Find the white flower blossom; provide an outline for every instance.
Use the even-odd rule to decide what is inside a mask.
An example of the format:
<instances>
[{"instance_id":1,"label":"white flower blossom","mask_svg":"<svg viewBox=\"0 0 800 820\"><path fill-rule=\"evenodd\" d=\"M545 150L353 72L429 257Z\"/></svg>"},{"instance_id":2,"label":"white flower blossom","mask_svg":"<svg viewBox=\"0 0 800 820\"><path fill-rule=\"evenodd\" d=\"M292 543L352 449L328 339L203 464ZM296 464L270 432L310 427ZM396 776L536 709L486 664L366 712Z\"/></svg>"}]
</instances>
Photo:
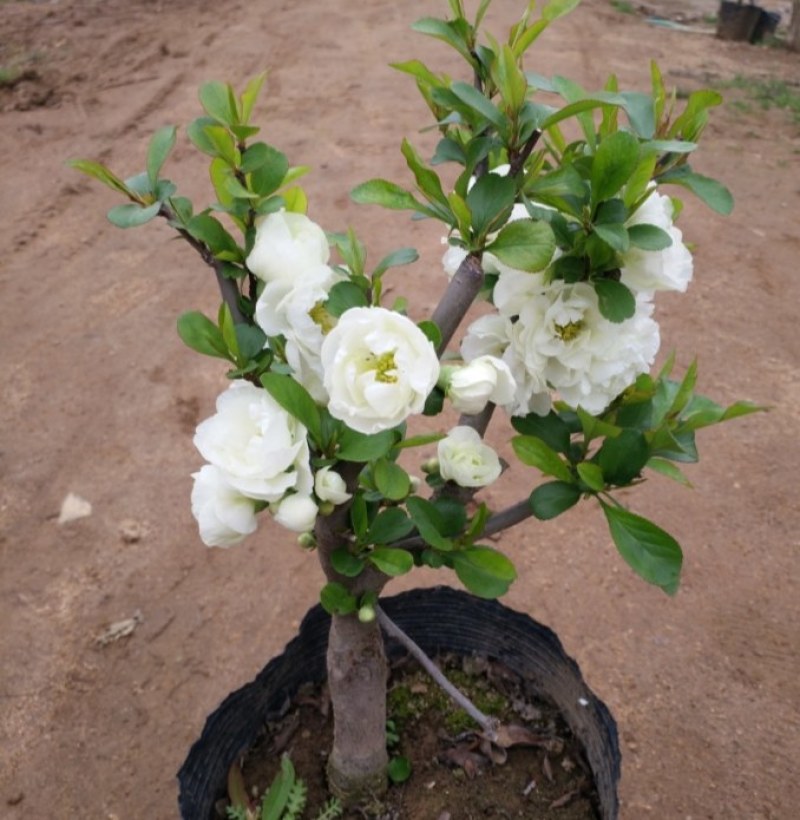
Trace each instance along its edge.
<instances>
[{"instance_id":1,"label":"white flower blossom","mask_svg":"<svg viewBox=\"0 0 800 820\"><path fill-rule=\"evenodd\" d=\"M324 230L304 214L282 211L266 215L257 225L254 245L246 261L248 269L257 277L267 282L282 278L293 278L301 272L327 263L330 255L330 251Z\"/></svg>"},{"instance_id":2,"label":"white flower blossom","mask_svg":"<svg viewBox=\"0 0 800 820\"><path fill-rule=\"evenodd\" d=\"M379 307L350 308L341 315L336 326L325 338L321 351L325 387L330 397L328 408L331 414L359 432L370 434L396 426L412 414L421 412L428 395L435 385L439 374L439 363L434 347L421 330L408 318L398 313Z\"/></svg>"},{"instance_id":3,"label":"white flower blossom","mask_svg":"<svg viewBox=\"0 0 800 820\"><path fill-rule=\"evenodd\" d=\"M244 381L235 381L216 401L217 414L199 424L194 439L194 444L206 460L220 469L225 479L233 488L246 497L271 502L279 501L289 490L308 495L313 485L305 427L276 403L266 391Z\"/></svg>"},{"instance_id":4,"label":"white flower blossom","mask_svg":"<svg viewBox=\"0 0 800 820\"><path fill-rule=\"evenodd\" d=\"M452 372L445 392L455 408L461 413L474 414L480 413L489 401L503 406L511 401L516 391L516 383L507 364L499 358L487 354L474 359L463 367L455 368Z\"/></svg>"},{"instance_id":5,"label":"white flower blossom","mask_svg":"<svg viewBox=\"0 0 800 820\"><path fill-rule=\"evenodd\" d=\"M622 323L612 323L601 315L595 289L588 283L569 284L557 279L540 294L524 303L515 326L511 345L529 373L558 391L562 399L573 407L581 406L590 413L599 413L639 375L649 369L660 344L658 324L651 318L652 304L644 298L638 298L634 316Z\"/></svg>"},{"instance_id":6,"label":"white flower blossom","mask_svg":"<svg viewBox=\"0 0 800 820\"><path fill-rule=\"evenodd\" d=\"M204 465L199 472L193 474L194 483L191 495L191 506L193 515L198 522L200 537L207 546L229 547L238 543L257 529L254 501L242 495L225 480L223 472L213 465Z\"/></svg>"},{"instance_id":7,"label":"white flower blossom","mask_svg":"<svg viewBox=\"0 0 800 820\"><path fill-rule=\"evenodd\" d=\"M509 319L497 313L488 313L471 323L461 344L460 349L464 361L468 362L485 355L502 358L511 340L512 324Z\"/></svg>"},{"instance_id":8,"label":"white flower blossom","mask_svg":"<svg viewBox=\"0 0 800 820\"><path fill-rule=\"evenodd\" d=\"M352 497L351 493L347 492L345 481L340 474L329 467L322 467L316 472L314 482L314 491L317 497L320 501L327 502L337 505L344 503Z\"/></svg>"},{"instance_id":9,"label":"white flower blossom","mask_svg":"<svg viewBox=\"0 0 800 820\"><path fill-rule=\"evenodd\" d=\"M647 198L626 223L627 227L642 224L654 225L668 233L673 243L668 247L661 250L646 250L633 246L623 255L623 265L621 271L621 282L636 292L647 292L667 290L685 292L693 276L693 261L691 253L682 240L682 233L673 223L673 205L670 198L653 190Z\"/></svg>"},{"instance_id":10,"label":"white flower blossom","mask_svg":"<svg viewBox=\"0 0 800 820\"><path fill-rule=\"evenodd\" d=\"M310 495L292 494L285 497L272 509L275 521L284 527L292 531L301 533L313 530L316 520L318 509Z\"/></svg>"},{"instance_id":11,"label":"white flower blossom","mask_svg":"<svg viewBox=\"0 0 800 820\"><path fill-rule=\"evenodd\" d=\"M255 321L268 336L283 336L286 341L285 349L287 361L293 370L295 379L303 385L317 402L323 404L327 402L328 396L323 386L320 352L324 336L334 325L336 320L325 309L324 305L333 286L346 277L325 264L298 271L296 277L276 279L267 283L256 304Z\"/></svg>"},{"instance_id":12,"label":"white flower blossom","mask_svg":"<svg viewBox=\"0 0 800 820\"><path fill-rule=\"evenodd\" d=\"M455 426L446 437L438 442L437 451L439 463L439 472L444 479L453 481L460 486L474 488L488 486L500 476L502 469L498 455L491 447L485 444L476 430L467 426Z\"/></svg>"}]
</instances>

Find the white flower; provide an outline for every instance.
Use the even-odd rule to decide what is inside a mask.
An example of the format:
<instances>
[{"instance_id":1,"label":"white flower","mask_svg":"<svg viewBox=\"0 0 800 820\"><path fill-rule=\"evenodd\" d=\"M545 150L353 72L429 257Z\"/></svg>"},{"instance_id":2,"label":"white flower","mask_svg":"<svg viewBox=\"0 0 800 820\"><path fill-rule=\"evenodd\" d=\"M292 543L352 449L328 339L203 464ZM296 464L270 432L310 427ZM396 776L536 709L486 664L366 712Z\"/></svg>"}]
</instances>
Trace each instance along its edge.
<instances>
[{"instance_id":1,"label":"white flower","mask_svg":"<svg viewBox=\"0 0 800 820\"><path fill-rule=\"evenodd\" d=\"M314 481L314 491L319 500L324 502L326 501L336 505L342 504L351 498L352 494L347 491L345 482L341 475L329 467L323 467L317 471Z\"/></svg>"},{"instance_id":2,"label":"white flower","mask_svg":"<svg viewBox=\"0 0 800 820\"><path fill-rule=\"evenodd\" d=\"M638 298L634 316L622 323L612 323L601 315L595 289L588 283L569 284L557 279L541 293L525 303L514 326L512 348L530 376L547 384L559 392L562 399L573 407L581 406L592 414L599 413L640 374L649 370L660 343L658 324L651 318L652 304L643 297Z\"/></svg>"},{"instance_id":3,"label":"white flower","mask_svg":"<svg viewBox=\"0 0 800 820\"><path fill-rule=\"evenodd\" d=\"M310 494L313 482L309 464L309 453L305 427L276 403L266 391L244 381L237 381L218 397L216 404L217 414L199 424L194 439L194 444L206 460L220 469L228 483L241 494L249 498L277 502L290 490L304 494Z\"/></svg>"},{"instance_id":4,"label":"white flower","mask_svg":"<svg viewBox=\"0 0 800 820\"><path fill-rule=\"evenodd\" d=\"M499 459L495 451L483 442L478 432L469 426L455 426L445 438L439 441L437 450L440 474L444 479L453 481L460 486L474 488L483 487L493 482L500 476L502 469Z\"/></svg>"},{"instance_id":5,"label":"white flower","mask_svg":"<svg viewBox=\"0 0 800 820\"><path fill-rule=\"evenodd\" d=\"M433 346L422 331L408 318L398 313L379 307L350 308L342 314L336 326L325 338L321 351L325 387L330 397L328 409L333 416L343 421L353 429L366 434L372 434L398 425L411 414L421 412L428 395L435 385L439 374L439 362Z\"/></svg>"},{"instance_id":6,"label":"white flower","mask_svg":"<svg viewBox=\"0 0 800 820\"><path fill-rule=\"evenodd\" d=\"M268 336L283 336L286 341L285 349L287 361L293 370L295 379L303 385L317 402L327 404L328 396L322 384L322 367L320 359L320 351L324 336L333 326L336 320L325 309L324 305L334 284L345 279L344 275L324 264L298 271L293 278L276 279L267 283L256 304L255 317L257 323Z\"/></svg>"},{"instance_id":7,"label":"white flower","mask_svg":"<svg viewBox=\"0 0 800 820\"><path fill-rule=\"evenodd\" d=\"M257 528L254 502L242 495L227 483L221 470L211 465L204 465L199 472L193 474L194 483L191 495L192 512L199 525L200 538L208 546L228 547L240 542Z\"/></svg>"},{"instance_id":8,"label":"white flower","mask_svg":"<svg viewBox=\"0 0 800 820\"><path fill-rule=\"evenodd\" d=\"M502 357L511 340L512 324L509 319L497 313L489 313L475 320L469 327L460 347L462 358L468 362L485 355L493 356L498 358Z\"/></svg>"},{"instance_id":9,"label":"white flower","mask_svg":"<svg viewBox=\"0 0 800 820\"><path fill-rule=\"evenodd\" d=\"M453 370L446 391L454 407L461 413L474 414L480 413L489 401L503 406L511 401L516 391L516 383L507 364L496 356L484 355L473 360L465 366Z\"/></svg>"},{"instance_id":10,"label":"white flower","mask_svg":"<svg viewBox=\"0 0 800 820\"><path fill-rule=\"evenodd\" d=\"M634 291L645 292L664 290L685 292L693 275L693 261L691 253L682 240L682 231L673 225L673 205L671 199L653 191L626 223L627 227L642 224L654 225L668 233L673 243L669 247L655 251L646 250L633 246L623 255L623 266L621 270L621 281Z\"/></svg>"},{"instance_id":11,"label":"white flower","mask_svg":"<svg viewBox=\"0 0 800 820\"><path fill-rule=\"evenodd\" d=\"M270 281L280 278L292 278L304 270L327 264L330 252L324 230L303 214L284 211L268 214L257 226L254 245L246 261L248 269L256 276L265 281Z\"/></svg>"},{"instance_id":12,"label":"white flower","mask_svg":"<svg viewBox=\"0 0 800 820\"><path fill-rule=\"evenodd\" d=\"M312 498L308 495L292 494L287 496L276 505L273 511L275 521L291 531L298 532L308 532L313 530L316 520L318 509Z\"/></svg>"}]
</instances>

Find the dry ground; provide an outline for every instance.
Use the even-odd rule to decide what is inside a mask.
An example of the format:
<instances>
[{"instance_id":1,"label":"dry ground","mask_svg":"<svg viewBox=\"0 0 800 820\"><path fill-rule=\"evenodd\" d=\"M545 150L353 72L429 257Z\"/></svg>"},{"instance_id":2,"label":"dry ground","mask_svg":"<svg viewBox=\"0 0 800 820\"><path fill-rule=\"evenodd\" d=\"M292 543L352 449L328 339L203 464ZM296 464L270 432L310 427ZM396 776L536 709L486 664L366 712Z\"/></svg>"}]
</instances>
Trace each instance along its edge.
<instances>
[{"instance_id":1,"label":"dry ground","mask_svg":"<svg viewBox=\"0 0 800 820\"><path fill-rule=\"evenodd\" d=\"M372 175L404 180L399 141L420 125L425 111L413 88L384 65L421 54L434 65L445 66L444 50L409 33L412 20L445 9L440 0L326 0L214 3L208 0L60 0L17 2L0 3L0 64L23 69L16 83L0 90L0 227L2 300L0 470L0 816L15 818L169 818L175 815L175 773L208 712L283 646L316 596L320 571L286 534L272 528L233 551L208 551L200 545L189 509L190 473L200 465L190 439L196 422L209 414L223 379L219 366L185 351L174 332L175 315L188 308L215 310L214 285L200 263L161 226L125 233L103 221L114 196L67 170L63 160L76 155L103 159L126 175L140 170L149 133L167 123L185 123L197 115L196 87L210 78L240 83L270 66L267 137L315 172L307 180L314 218L333 229L356 223L376 257L392 247L415 243L425 260L407 274L416 313L433 303L441 284L439 235L427 226L349 204L348 188ZM638 581L616 556L597 510L584 509L544 526L519 529L504 540L522 572L507 601L554 627L619 721L624 752L623 811L624 820L789 820L797 816L800 731L797 444L799 385L800 129L787 112L748 105L721 109L696 167L726 180L739 204L728 220L688 201L681 227L696 249L696 280L688 296L660 300L665 351L677 346L682 366L699 350L703 387L722 402L746 397L772 406L770 414L744 419L703 435L704 462L691 471L695 492L654 480L631 500L670 529L686 547L685 582L674 600ZM668 79L684 90L745 76L798 82L800 61L782 51L719 42L708 34L664 30L597 0L592 0L545 38L531 67L598 87L611 70L627 85L645 86L649 58L658 58ZM182 140L168 171L190 194L207 195L204 172ZM92 502L92 516L59 526L59 506L69 491ZM95 640L110 624L139 612L142 620L131 636L101 647ZM518 3L497 0L496 16L507 19Z\"/></svg>"}]
</instances>

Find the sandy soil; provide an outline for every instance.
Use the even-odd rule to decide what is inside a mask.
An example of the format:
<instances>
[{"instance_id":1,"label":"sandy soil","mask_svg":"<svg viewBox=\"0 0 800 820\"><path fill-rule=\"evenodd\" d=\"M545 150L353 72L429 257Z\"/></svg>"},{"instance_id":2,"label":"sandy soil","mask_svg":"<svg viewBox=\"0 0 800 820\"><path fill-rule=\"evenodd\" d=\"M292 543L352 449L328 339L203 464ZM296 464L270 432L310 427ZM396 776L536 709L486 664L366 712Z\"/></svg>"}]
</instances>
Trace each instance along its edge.
<instances>
[{"instance_id":1,"label":"sandy soil","mask_svg":"<svg viewBox=\"0 0 800 820\"><path fill-rule=\"evenodd\" d=\"M2 309L0 440L0 816L11 818L167 818L176 815L176 771L209 711L283 646L316 596L320 576L314 561L275 527L233 551L208 551L200 545L189 509L190 473L200 466L190 436L224 382L219 366L184 350L173 329L182 309L215 310L216 290L205 268L161 226L123 233L103 220L115 197L64 167L69 156L102 158L125 175L139 171L150 132L166 123L186 123L197 115L196 87L210 78L238 83L270 66L266 135L296 162L315 166L307 184L314 218L333 229L356 224L375 256L406 243L420 247L424 261L405 275L417 312L433 304L441 284L439 235L429 227L349 204L347 190L372 175L405 180L399 141L421 124L425 110L414 89L384 65L416 55L445 68L445 50L408 32L411 21L446 7L435 0L215 3L208 0L63 0L7 2L0 4L0 63L25 68L18 83L0 89L0 222ZM623 817L627 820L790 820L799 804L800 704L797 461L800 344L797 331L800 182L800 129L784 111L724 107L715 119L697 169L724 179L737 197L738 209L726 220L688 200L681 227L698 252L692 296L660 300L665 352L677 346L682 366L699 350L704 390L724 402L746 397L772 406L770 414L745 419L702 436L705 461L691 471L694 492L655 480L631 498L635 507L673 531L686 548L685 582L672 600L636 579L616 555L598 511L587 507L545 526L522 528L503 540L522 572L507 601L554 627L619 721L624 752ZM592 0L544 39L530 68L571 75L594 88L613 70L626 85L645 86L651 56L681 90L743 76L798 81L798 56L718 41L708 34L664 30L597 0ZM203 169L182 140L168 171L190 195L208 196ZM92 502L92 515L60 526L58 509L69 491ZM102 645L97 642L110 623L141 617L132 636ZM496 17L508 17L517 3L497 2ZM443 580L425 576L392 587Z\"/></svg>"}]
</instances>

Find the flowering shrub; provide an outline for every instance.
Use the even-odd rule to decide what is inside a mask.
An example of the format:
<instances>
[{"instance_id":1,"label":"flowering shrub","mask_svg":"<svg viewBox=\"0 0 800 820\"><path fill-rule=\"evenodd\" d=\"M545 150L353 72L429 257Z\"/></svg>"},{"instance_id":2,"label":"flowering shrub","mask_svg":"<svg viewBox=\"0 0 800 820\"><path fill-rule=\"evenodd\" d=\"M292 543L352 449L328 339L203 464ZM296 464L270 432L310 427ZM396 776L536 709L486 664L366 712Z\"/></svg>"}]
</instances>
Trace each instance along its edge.
<instances>
[{"instance_id":1,"label":"flowering shrub","mask_svg":"<svg viewBox=\"0 0 800 820\"><path fill-rule=\"evenodd\" d=\"M354 232L327 233L306 215L308 204L297 180L309 169L291 166L281 150L261 140L250 118L265 76L252 79L240 97L226 84L209 83L199 90L204 114L186 129L191 143L209 157L216 202L198 211L160 171L177 137L174 126L158 130L149 146L146 172L124 181L100 164L80 159L73 164L129 199L108 213L113 224L129 228L162 216L216 273L224 302L214 320L194 311L179 317L178 334L192 349L228 361L231 386L217 399L217 413L198 427L194 442L207 464L195 474L191 506L206 545L229 546L252 534L264 514L316 547L328 580L320 599L333 618L330 680L337 722L371 720L361 737L378 736L373 756L357 753L337 729L331 767L342 792L367 769L385 769L384 720L368 717L352 680L336 664L366 663L354 649L345 661L335 648L374 640L375 603L387 580L421 565L451 569L474 594L490 598L504 594L517 575L509 558L482 540L532 516L544 520L559 516L584 498L599 503L621 556L642 578L673 594L678 586L683 553L674 538L656 524L623 508L614 493L641 481L648 470L685 482L679 465L697 460L696 430L757 409L744 402L724 408L695 393L696 367L673 379L671 362L650 374L661 341L653 304L658 291L685 291L693 275L692 258L675 223L681 203L665 192L681 185L724 214L733 203L722 185L693 171L689 162L719 95L697 91L681 106L652 65L650 93L620 91L612 75L602 91L589 92L564 77L547 78L523 69L523 56L549 24L575 7L577 0L550 0L534 20L531 4L503 42L478 35L489 0L469 20L460 0L450 0L451 19L423 18L413 28L454 48L466 63L468 81L451 79L414 59L393 67L414 79L440 133L434 156L425 160L407 139L401 144L414 187L378 178L359 184L353 200L425 217L445 240L441 301L430 317L408 317L403 299L387 304L382 283L393 267L414 263L417 251L403 247L370 268L364 246ZM501 476L502 462L483 437L498 406L516 456L530 470L529 487L506 510L491 510L474 496ZM397 460L405 449L437 443L424 484L407 473ZM449 404L463 415L456 427L421 436L410 429L419 414L438 416ZM462 328L467 310L482 301L480 315Z\"/></svg>"}]
</instances>

